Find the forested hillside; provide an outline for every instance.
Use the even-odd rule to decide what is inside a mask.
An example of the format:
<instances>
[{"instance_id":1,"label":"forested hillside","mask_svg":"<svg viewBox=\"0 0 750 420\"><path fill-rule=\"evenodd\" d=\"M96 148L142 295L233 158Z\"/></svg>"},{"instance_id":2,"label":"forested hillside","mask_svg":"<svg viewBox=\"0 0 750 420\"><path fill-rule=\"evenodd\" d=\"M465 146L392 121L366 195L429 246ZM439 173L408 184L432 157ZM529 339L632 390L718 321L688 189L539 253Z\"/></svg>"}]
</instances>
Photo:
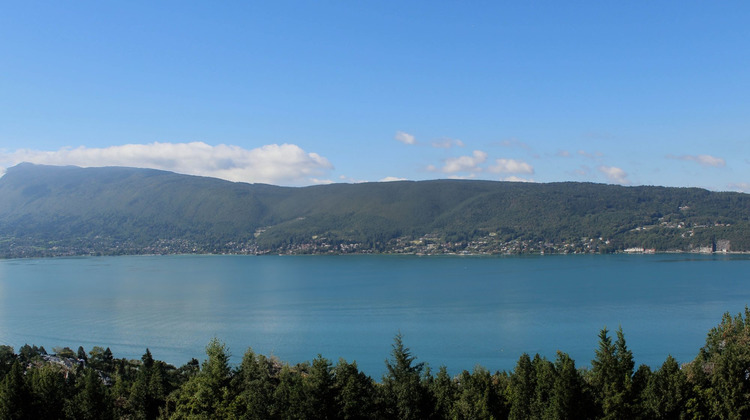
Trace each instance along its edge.
<instances>
[{"instance_id":1,"label":"forested hillside","mask_svg":"<svg viewBox=\"0 0 750 420\"><path fill-rule=\"evenodd\" d=\"M51 355L42 347L25 345L16 353L12 347L0 345L0 418L5 419L413 419L742 419L750 417L750 383L748 379L750 327L750 310L733 317L726 313L720 324L709 332L705 344L693 361L682 365L669 355L660 367L635 366L635 359L620 329L612 336L606 328L600 331L598 347L588 369L581 369L565 352L558 352L554 361L522 353L513 372L492 372L480 366L452 377L444 366L433 372L410 351L399 334L395 338L390 357L385 361L386 374L377 381L360 371L355 363L341 359L335 364L320 356L311 361L293 365L247 350L238 366L229 364L229 350L215 338L206 348L207 357L202 364L195 359L178 368L155 359L147 348L141 360L116 359L109 348L93 347L88 353L83 349L57 348Z\"/></svg>"},{"instance_id":2,"label":"forested hillside","mask_svg":"<svg viewBox=\"0 0 750 420\"><path fill-rule=\"evenodd\" d=\"M438 180L430 181L323 185L299 188L232 182L147 169L58 167L23 164L10 168L0 180L0 257L68 255L161 253L301 253L396 252L428 253L529 253L614 252L629 249L652 251L750 251L750 196L742 193L714 192L696 188L634 187L572 182L541 184L485 181Z\"/></svg>"}]
</instances>

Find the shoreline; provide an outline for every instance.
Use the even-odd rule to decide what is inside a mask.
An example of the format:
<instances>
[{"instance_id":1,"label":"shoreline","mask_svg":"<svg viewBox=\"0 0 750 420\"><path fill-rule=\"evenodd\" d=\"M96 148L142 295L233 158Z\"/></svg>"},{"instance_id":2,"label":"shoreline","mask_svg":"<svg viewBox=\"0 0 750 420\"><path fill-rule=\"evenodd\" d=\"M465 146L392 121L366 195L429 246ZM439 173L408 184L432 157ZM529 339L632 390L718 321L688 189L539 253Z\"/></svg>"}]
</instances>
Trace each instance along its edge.
<instances>
[{"instance_id":1,"label":"shoreline","mask_svg":"<svg viewBox=\"0 0 750 420\"><path fill-rule=\"evenodd\" d=\"M501 257L577 255L667 255L672 254L714 256L735 256L750 255L750 251L732 251L710 252L677 250L655 251L623 251L607 252L609 253L593 252L532 252L510 253L492 253L488 252L476 253L469 252L435 253L409 252L305 252L297 253L293 252L281 253L270 252L254 253L234 253L230 252L204 253L179 252L171 253L93 253L19 256L0 256L0 261L43 259L55 259L101 257L128 257L185 256L256 256L260 257L269 256L360 256L368 255L381 256L407 256L430 257Z\"/></svg>"}]
</instances>

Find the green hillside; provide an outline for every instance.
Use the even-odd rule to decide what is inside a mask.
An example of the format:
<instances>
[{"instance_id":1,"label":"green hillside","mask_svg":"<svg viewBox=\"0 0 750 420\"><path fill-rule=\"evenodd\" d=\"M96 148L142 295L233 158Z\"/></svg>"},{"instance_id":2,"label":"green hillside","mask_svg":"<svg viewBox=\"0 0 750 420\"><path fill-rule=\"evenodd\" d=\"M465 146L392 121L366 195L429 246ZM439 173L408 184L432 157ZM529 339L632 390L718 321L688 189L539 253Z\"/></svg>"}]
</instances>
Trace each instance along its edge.
<instances>
[{"instance_id":1,"label":"green hillside","mask_svg":"<svg viewBox=\"0 0 750 420\"><path fill-rule=\"evenodd\" d=\"M59 167L23 164L10 168L0 180L0 257L61 255L216 252L258 253L389 252L443 253L610 252L639 248L667 251L750 250L750 195L736 193L714 192L696 188L630 187L585 183L560 183L538 184L505 182L446 180L327 185L293 188L231 182L148 169Z\"/></svg>"}]
</instances>

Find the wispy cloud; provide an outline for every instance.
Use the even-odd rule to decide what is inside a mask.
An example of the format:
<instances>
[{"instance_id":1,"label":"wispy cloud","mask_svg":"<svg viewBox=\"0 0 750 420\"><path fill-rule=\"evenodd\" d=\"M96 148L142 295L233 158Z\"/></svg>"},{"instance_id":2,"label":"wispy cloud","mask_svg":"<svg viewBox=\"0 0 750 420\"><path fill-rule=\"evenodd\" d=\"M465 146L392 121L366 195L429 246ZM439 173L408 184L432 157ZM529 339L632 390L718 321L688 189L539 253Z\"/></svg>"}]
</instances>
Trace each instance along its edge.
<instances>
[{"instance_id":1,"label":"wispy cloud","mask_svg":"<svg viewBox=\"0 0 750 420\"><path fill-rule=\"evenodd\" d=\"M394 137L394 139L400 142L405 144L412 145L416 144L416 140L415 136L405 132L401 131L397 131Z\"/></svg>"},{"instance_id":2,"label":"wispy cloud","mask_svg":"<svg viewBox=\"0 0 750 420\"><path fill-rule=\"evenodd\" d=\"M731 183L726 186L731 190L741 192L750 193L750 183L742 182L738 183Z\"/></svg>"},{"instance_id":3,"label":"wispy cloud","mask_svg":"<svg viewBox=\"0 0 750 420\"><path fill-rule=\"evenodd\" d=\"M327 185L332 184L335 182L333 180L327 179L310 178L310 180L313 184L322 185Z\"/></svg>"},{"instance_id":4,"label":"wispy cloud","mask_svg":"<svg viewBox=\"0 0 750 420\"><path fill-rule=\"evenodd\" d=\"M502 181L513 182L520 182L533 183L537 181L533 181L535 180L514 176L510 176L502 179Z\"/></svg>"},{"instance_id":5,"label":"wispy cloud","mask_svg":"<svg viewBox=\"0 0 750 420\"><path fill-rule=\"evenodd\" d=\"M444 166L440 169L442 173L475 172L481 172L482 169L478 166L486 161L487 157L487 153L479 150L474 150L471 156L463 156L445 159Z\"/></svg>"},{"instance_id":6,"label":"wispy cloud","mask_svg":"<svg viewBox=\"0 0 750 420\"><path fill-rule=\"evenodd\" d=\"M156 143L147 144L130 144L100 148L81 147L47 151L24 149L8 152L0 152L0 166L11 166L21 162L55 165L73 165L85 167L118 166L140 167L166 170L184 174L214 177L231 181L293 185L299 185L318 182L314 177L322 175L333 169L333 165L325 158L315 153L310 153L293 144L272 144L253 149L245 149L237 146L223 145L212 146L202 142L180 143Z\"/></svg>"},{"instance_id":7,"label":"wispy cloud","mask_svg":"<svg viewBox=\"0 0 750 420\"><path fill-rule=\"evenodd\" d=\"M582 150L578 150L577 153L580 156L590 159L595 159L599 158L603 156L603 153L602 153L598 151L592 153Z\"/></svg>"},{"instance_id":8,"label":"wispy cloud","mask_svg":"<svg viewBox=\"0 0 750 420\"><path fill-rule=\"evenodd\" d=\"M630 182L627 178L627 173L622 169L617 167L601 165L598 168L599 171L606 176L609 181L613 183L625 185L629 184Z\"/></svg>"},{"instance_id":9,"label":"wispy cloud","mask_svg":"<svg viewBox=\"0 0 750 420\"><path fill-rule=\"evenodd\" d=\"M672 155L667 155L667 158L672 159L684 161L691 161L700 164L701 166L720 167L724 167L726 164L725 159L705 154L699 155L682 155L678 156Z\"/></svg>"},{"instance_id":10,"label":"wispy cloud","mask_svg":"<svg viewBox=\"0 0 750 420\"><path fill-rule=\"evenodd\" d=\"M496 159L495 165L490 166L489 171L495 173L505 173L528 174L534 174L534 168L529 164L523 161L511 159Z\"/></svg>"},{"instance_id":11,"label":"wispy cloud","mask_svg":"<svg viewBox=\"0 0 750 420\"><path fill-rule=\"evenodd\" d=\"M565 150L558 150L555 155L555 156L562 157L570 157L571 155L571 153L569 151Z\"/></svg>"},{"instance_id":12,"label":"wispy cloud","mask_svg":"<svg viewBox=\"0 0 750 420\"><path fill-rule=\"evenodd\" d=\"M431 144L432 147L437 148L442 148L446 149L454 147L464 147L464 143L458 139L443 138L433 141Z\"/></svg>"},{"instance_id":13,"label":"wispy cloud","mask_svg":"<svg viewBox=\"0 0 750 420\"><path fill-rule=\"evenodd\" d=\"M358 179L356 179L349 176L344 175L340 175L339 178L340 182L355 184L368 182L369 181Z\"/></svg>"},{"instance_id":14,"label":"wispy cloud","mask_svg":"<svg viewBox=\"0 0 750 420\"><path fill-rule=\"evenodd\" d=\"M379 182L390 182L401 181L405 181L408 179L397 177L389 176L379 180Z\"/></svg>"}]
</instances>

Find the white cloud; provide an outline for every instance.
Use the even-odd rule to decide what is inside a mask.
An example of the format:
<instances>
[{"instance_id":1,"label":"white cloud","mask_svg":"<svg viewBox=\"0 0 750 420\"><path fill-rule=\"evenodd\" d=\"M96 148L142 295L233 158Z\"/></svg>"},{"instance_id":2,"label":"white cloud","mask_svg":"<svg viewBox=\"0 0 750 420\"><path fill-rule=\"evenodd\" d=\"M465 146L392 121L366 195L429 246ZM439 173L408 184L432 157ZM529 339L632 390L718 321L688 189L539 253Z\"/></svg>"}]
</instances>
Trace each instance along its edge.
<instances>
[{"instance_id":1,"label":"white cloud","mask_svg":"<svg viewBox=\"0 0 750 420\"><path fill-rule=\"evenodd\" d=\"M479 165L485 162L487 158L487 154L485 152L478 150L474 150L471 156L463 156L445 159L444 165L440 170L445 173L470 172L481 172Z\"/></svg>"},{"instance_id":2,"label":"white cloud","mask_svg":"<svg viewBox=\"0 0 750 420\"><path fill-rule=\"evenodd\" d=\"M685 161L690 161L695 162L703 166L720 167L724 167L726 164L725 160L722 158L712 156L710 155L703 154L699 155L682 155L680 156L668 155L667 158Z\"/></svg>"},{"instance_id":3,"label":"white cloud","mask_svg":"<svg viewBox=\"0 0 750 420\"><path fill-rule=\"evenodd\" d=\"M401 181L405 181L408 179L397 177L389 176L379 180L379 182L390 182Z\"/></svg>"},{"instance_id":4,"label":"white cloud","mask_svg":"<svg viewBox=\"0 0 750 420\"><path fill-rule=\"evenodd\" d=\"M490 167L489 170L494 173L513 173L534 174L534 168L529 164L523 161L511 159L496 159L496 164Z\"/></svg>"},{"instance_id":5,"label":"white cloud","mask_svg":"<svg viewBox=\"0 0 750 420\"><path fill-rule=\"evenodd\" d=\"M617 167L600 165L597 169L606 176L609 181L614 183L621 184L625 185L631 182L627 178L627 173L622 169Z\"/></svg>"},{"instance_id":6,"label":"white cloud","mask_svg":"<svg viewBox=\"0 0 750 420\"><path fill-rule=\"evenodd\" d=\"M131 144L101 148L78 147L74 149L66 148L55 151L46 151L22 149L11 152L0 152L0 165L14 165L21 162L55 165L73 165L85 167L124 166L160 169L185 174L215 177L231 181L293 185L298 185L316 181L312 177L324 174L334 168L326 158L314 153L308 153L295 144L272 144L249 150L238 146L222 145L212 146L202 142L182 143L155 143L148 144Z\"/></svg>"},{"instance_id":7,"label":"white cloud","mask_svg":"<svg viewBox=\"0 0 750 420\"><path fill-rule=\"evenodd\" d=\"M533 180L515 176L510 176L502 179L501 178L502 181L515 182L521 182L532 183L537 182Z\"/></svg>"},{"instance_id":8,"label":"white cloud","mask_svg":"<svg viewBox=\"0 0 750 420\"><path fill-rule=\"evenodd\" d=\"M437 148L443 148L447 149L453 147L464 147L464 143L461 140L457 139L444 138L442 139L436 140L431 143L432 147Z\"/></svg>"},{"instance_id":9,"label":"white cloud","mask_svg":"<svg viewBox=\"0 0 750 420\"><path fill-rule=\"evenodd\" d=\"M570 157L571 155L569 151L565 150L558 150L558 153L557 151L556 156L561 157Z\"/></svg>"},{"instance_id":10,"label":"white cloud","mask_svg":"<svg viewBox=\"0 0 750 420\"><path fill-rule=\"evenodd\" d=\"M354 184L359 183L364 183L369 181L357 179L344 175L340 175L339 178L341 182Z\"/></svg>"},{"instance_id":11,"label":"white cloud","mask_svg":"<svg viewBox=\"0 0 750 420\"><path fill-rule=\"evenodd\" d=\"M728 188L734 191L749 193L750 193L750 183L741 182L739 183L731 183L727 185Z\"/></svg>"},{"instance_id":12,"label":"white cloud","mask_svg":"<svg viewBox=\"0 0 750 420\"><path fill-rule=\"evenodd\" d=\"M412 145L416 144L416 141L415 136L402 131L397 131L394 137L394 139L405 144Z\"/></svg>"},{"instance_id":13,"label":"white cloud","mask_svg":"<svg viewBox=\"0 0 750 420\"><path fill-rule=\"evenodd\" d=\"M310 180L313 184L320 185L327 185L332 184L335 182L329 179L326 179L310 178Z\"/></svg>"},{"instance_id":14,"label":"white cloud","mask_svg":"<svg viewBox=\"0 0 750 420\"><path fill-rule=\"evenodd\" d=\"M726 165L725 159L707 155L699 155L694 158L698 163L705 166L722 167Z\"/></svg>"}]
</instances>

